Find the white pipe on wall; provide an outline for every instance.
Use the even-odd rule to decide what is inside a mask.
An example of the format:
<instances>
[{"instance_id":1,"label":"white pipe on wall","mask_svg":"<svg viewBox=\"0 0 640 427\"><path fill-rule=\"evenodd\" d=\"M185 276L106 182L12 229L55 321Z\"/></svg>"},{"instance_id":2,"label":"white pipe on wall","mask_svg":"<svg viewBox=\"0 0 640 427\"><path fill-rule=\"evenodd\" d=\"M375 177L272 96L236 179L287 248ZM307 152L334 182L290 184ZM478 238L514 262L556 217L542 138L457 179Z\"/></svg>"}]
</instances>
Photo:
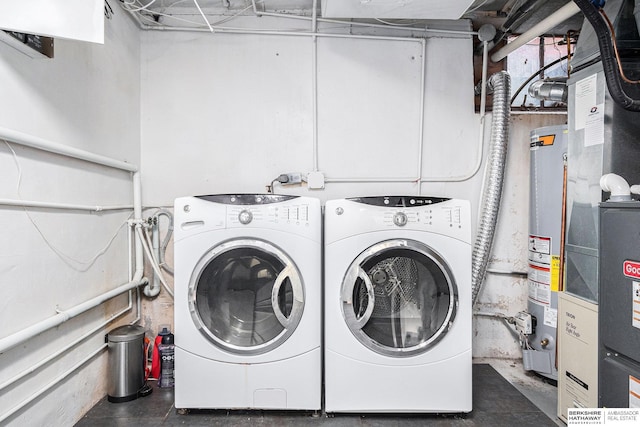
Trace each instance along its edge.
<instances>
[{"instance_id":1,"label":"white pipe on wall","mask_svg":"<svg viewBox=\"0 0 640 427\"><path fill-rule=\"evenodd\" d=\"M0 384L0 390L2 390L32 373L54 360L96 333L118 318L130 311L133 306L133 300L130 292L128 306L123 309L84 334L55 352L44 359L33 365L29 366L29 368Z\"/></svg>"},{"instance_id":2,"label":"white pipe on wall","mask_svg":"<svg viewBox=\"0 0 640 427\"><path fill-rule=\"evenodd\" d=\"M84 150L46 140L42 138L6 128L0 126L0 139L4 139L22 145L65 156L82 160L89 162L106 166L117 169L133 172L138 170L137 166L125 162L89 152Z\"/></svg>"},{"instance_id":3,"label":"white pipe on wall","mask_svg":"<svg viewBox=\"0 0 640 427\"><path fill-rule=\"evenodd\" d=\"M0 205L9 206L40 208L83 211L96 212L120 210L128 210L133 209L133 205L96 206L63 203L45 202L16 199L4 199L0 198Z\"/></svg>"},{"instance_id":4,"label":"white pipe on wall","mask_svg":"<svg viewBox=\"0 0 640 427\"><path fill-rule=\"evenodd\" d=\"M537 37L541 36L554 27L560 24L581 11L581 10L573 1L571 1L557 11L541 21L530 29L516 38L512 42L501 48L491 55L491 60L494 62L499 62L509 54Z\"/></svg>"},{"instance_id":5,"label":"white pipe on wall","mask_svg":"<svg viewBox=\"0 0 640 427\"><path fill-rule=\"evenodd\" d=\"M1 423L19 411L24 407L42 395L70 375L76 371L90 360L107 348L107 343L103 344L96 350L70 368L62 374L57 377L42 388L0 416L0 423Z\"/></svg>"},{"instance_id":6,"label":"white pipe on wall","mask_svg":"<svg viewBox=\"0 0 640 427\"><path fill-rule=\"evenodd\" d=\"M426 98L425 94L426 88L426 40L422 39L422 61L420 83L420 93L419 124L419 144L418 153L417 176L416 180L417 184L417 192L419 196L421 193L421 181L423 166L424 142L425 102Z\"/></svg>"},{"instance_id":7,"label":"white pipe on wall","mask_svg":"<svg viewBox=\"0 0 640 427\"><path fill-rule=\"evenodd\" d=\"M317 42L318 40L316 35L312 36L312 95L313 133L312 137L313 139L313 171L318 172L319 168L318 151L319 153L318 138L318 68L317 59L318 49ZM317 34L317 0L313 0L313 4L312 29L313 34ZM253 0L253 5L255 11L255 0Z\"/></svg>"},{"instance_id":8,"label":"white pipe on wall","mask_svg":"<svg viewBox=\"0 0 640 427\"><path fill-rule=\"evenodd\" d=\"M136 238L135 247L135 272L132 279L126 283L69 309L60 311L56 310L58 314L28 327L4 338L0 339L0 353L12 348L89 310L98 306L112 298L136 288L149 282L143 276L144 269L142 247L141 242ZM10 129L0 127L0 138L22 145L65 156L117 169L133 172L133 206L135 218L141 221L142 212L141 181L137 166L107 157L57 143Z\"/></svg>"},{"instance_id":9,"label":"white pipe on wall","mask_svg":"<svg viewBox=\"0 0 640 427\"><path fill-rule=\"evenodd\" d=\"M50 329L60 325L65 322L87 311L100 305L110 299L146 283L146 279L142 279L142 271L132 281L111 290L67 310L58 311L58 314L54 316L41 321L4 338L0 339L0 354Z\"/></svg>"},{"instance_id":10,"label":"white pipe on wall","mask_svg":"<svg viewBox=\"0 0 640 427\"><path fill-rule=\"evenodd\" d=\"M141 179L140 172L135 171L132 178L133 184L133 194L134 216L134 221L142 221L142 200ZM144 258L141 238L136 238L135 243L135 276L139 275L142 277L144 269Z\"/></svg>"}]
</instances>

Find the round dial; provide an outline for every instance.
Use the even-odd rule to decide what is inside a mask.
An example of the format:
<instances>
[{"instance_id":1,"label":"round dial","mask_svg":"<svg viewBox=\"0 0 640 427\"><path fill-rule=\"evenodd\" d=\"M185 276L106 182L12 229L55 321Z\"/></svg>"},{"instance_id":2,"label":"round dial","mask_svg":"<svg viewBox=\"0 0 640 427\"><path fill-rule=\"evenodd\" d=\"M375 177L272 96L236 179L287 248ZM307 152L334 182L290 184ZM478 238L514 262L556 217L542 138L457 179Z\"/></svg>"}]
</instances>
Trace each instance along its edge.
<instances>
[{"instance_id":1,"label":"round dial","mask_svg":"<svg viewBox=\"0 0 640 427\"><path fill-rule=\"evenodd\" d=\"M251 212L247 210L243 210L239 213L238 218L240 222L240 223L245 225L250 223L253 219L253 216Z\"/></svg>"},{"instance_id":2,"label":"round dial","mask_svg":"<svg viewBox=\"0 0 640 427\"><path fill-rule=\"evenodd\" d=\"M401 227L406 225L408 220L406 214L402 212L396 212L398 213L394 214L393 219L394 224Z\"/></svg>"}]
</instances>

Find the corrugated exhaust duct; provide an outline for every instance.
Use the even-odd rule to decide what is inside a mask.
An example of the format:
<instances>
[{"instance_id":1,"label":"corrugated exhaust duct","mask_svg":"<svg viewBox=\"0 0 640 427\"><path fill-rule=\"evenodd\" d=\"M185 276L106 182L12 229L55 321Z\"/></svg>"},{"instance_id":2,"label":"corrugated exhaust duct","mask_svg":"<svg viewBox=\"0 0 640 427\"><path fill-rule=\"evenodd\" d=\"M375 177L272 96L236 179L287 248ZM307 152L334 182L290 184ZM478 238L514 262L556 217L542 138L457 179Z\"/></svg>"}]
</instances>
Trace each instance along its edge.
<instances>
[{"instance_id":1,"label":"corrugated exhaust duct","mask_svg":"<svg viewBox=\"0 0 640 427\"><path fill-rule=\"evenodd\" d=\"M481 203L482 209L480 217L477 235L472 254L472 302L475 304L482 284L484 280L493 242L501 198L504 178L509 131L510 107L510 76L505 70L491 76L487 82L488 90L493 93L493 115L491 129L490 151L487 163L486 182Z\"/></svg>"}]
</instances>

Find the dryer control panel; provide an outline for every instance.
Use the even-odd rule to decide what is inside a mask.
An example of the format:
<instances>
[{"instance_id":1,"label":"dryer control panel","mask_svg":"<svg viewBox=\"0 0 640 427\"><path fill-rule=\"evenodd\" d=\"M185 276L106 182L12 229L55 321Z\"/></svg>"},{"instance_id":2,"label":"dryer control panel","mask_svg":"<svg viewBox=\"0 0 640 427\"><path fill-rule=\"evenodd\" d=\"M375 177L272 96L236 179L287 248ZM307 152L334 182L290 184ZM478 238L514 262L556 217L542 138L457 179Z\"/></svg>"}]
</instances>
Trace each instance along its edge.
<instances>
[{"instance_id":1,"label":"dryer control panel","mask_svg":"<svg viewBox=\"0 0 640 427\"><path fill-rule=\"evenodd\" d=\"M296 196L265 194L225 194L219 195L200 196L177 198L175 204L176 240L195 234L213 230L248 229L247 233L256 234L258 229L280 231L302 235L314 240L321 240L321 214L320 201L315 198Z\"/></svg>"},{"instance_id":2,"label":"dryer control panel","mask_svg":"<svg viewBox=\"0 0 640 427\"><path fill-rule=\"evenodd\" d=\"M337 239L356 233L364 233L387 230L432 232L453 237L466 242L471 242L471 215L470 204L467 200L427 197L391 196L387 197L372 197L332 200L327 202L325 210L325 216L335 216L337 221L331 221L334 226L325 230L326 240Z\"/></svg>"},{"instance_id":3,"label":"dryer control panel","mask_svg":"<svg viewBox=\"0 0 640 427\"><path fill-rule=\"evenodd\" d=\"M385 211L383 220L386 225L391 226L403 227L411 224L418 225L422 224L428 226L443 224L447 225L451 228L455 227L460 229L463 227L462 222L462 206L441 207L434 206L432 207L425 207L421 209L402 208L394 210Z\"/></svg>"}]
</instances>

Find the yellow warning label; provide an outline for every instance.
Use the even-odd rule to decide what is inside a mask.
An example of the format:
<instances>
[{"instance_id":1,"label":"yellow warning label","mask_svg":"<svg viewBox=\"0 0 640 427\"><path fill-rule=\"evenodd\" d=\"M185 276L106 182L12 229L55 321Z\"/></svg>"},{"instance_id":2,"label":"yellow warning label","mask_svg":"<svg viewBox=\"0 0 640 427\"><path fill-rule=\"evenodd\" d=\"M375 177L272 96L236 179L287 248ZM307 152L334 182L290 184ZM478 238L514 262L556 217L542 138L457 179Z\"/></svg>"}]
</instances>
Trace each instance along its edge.
<instances>
[{"instance_id":1,"label":"yellow warning label","mask_svg":"<svg viewBox=\"0 0 640 427\"><path fill-rule=\"evenodd\" d=\"M560 268L560 256L554 254L551 258L551 291L558 292L560 280L559 276Z\"/></svg>"}]
</instances>

